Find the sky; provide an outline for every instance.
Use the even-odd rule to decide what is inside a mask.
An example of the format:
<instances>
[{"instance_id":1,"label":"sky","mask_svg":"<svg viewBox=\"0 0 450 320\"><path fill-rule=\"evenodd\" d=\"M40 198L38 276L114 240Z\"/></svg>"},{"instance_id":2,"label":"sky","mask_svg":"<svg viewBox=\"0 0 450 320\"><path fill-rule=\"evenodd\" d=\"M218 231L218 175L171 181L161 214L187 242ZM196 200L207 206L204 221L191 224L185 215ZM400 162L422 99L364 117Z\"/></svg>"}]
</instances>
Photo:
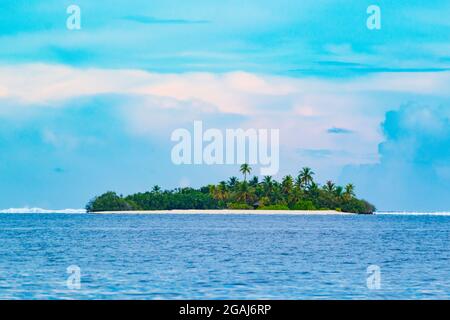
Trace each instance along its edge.
<instances>
[{"instance_id":1,"label":"sky","mask_svg":"<svg viewBox=\"0 0 450 320\"><path fill-rule=\"evenodd\" d=\"M443 0L367 1L363 0L245 1L172 0L158 1L19 0L0 3L0 207L81 208L94 196L111 189L123 194L147 190L156 184L166 188L214 183L238 174L238 165L175 165L171 160L171 133L178 128L192 129L194 121L201 120L206 128L271 128L280 130L280 169L275 178L297 173L303 165L312 167L320 184L329 179L341 184L354 182L358 196L375 204L379 210L432 211L450 210L450 18L450 2ZM381 29L370 30L367 26L367 8L372 5L380 7ZM80 30L70 30L67 26L69 5L80 7Z\"/></svg>"}]
</instances>

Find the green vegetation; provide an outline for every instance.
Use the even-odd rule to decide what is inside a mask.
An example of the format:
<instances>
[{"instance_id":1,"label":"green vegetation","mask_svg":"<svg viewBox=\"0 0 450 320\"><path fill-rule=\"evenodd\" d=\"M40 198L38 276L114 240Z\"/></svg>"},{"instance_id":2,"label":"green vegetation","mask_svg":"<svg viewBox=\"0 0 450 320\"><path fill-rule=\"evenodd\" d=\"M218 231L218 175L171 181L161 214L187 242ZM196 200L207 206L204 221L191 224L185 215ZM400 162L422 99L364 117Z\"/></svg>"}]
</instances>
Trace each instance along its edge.
<instances>
[{"instance_id":1,"label":"green vegetation","mask_svg":"<svg viewBox=\"0 0 450 320\"><path fill-rule=\"evenodd\" d=\"M239 209L284 210L335 210L344 212L363 213L368 214L375 212L375 207L366 201L355 198L355 188L351 183L344 187L335 185L332 181L327 181L322 187L313 180L314 172L309 168L303 168L295 179L289 175L284 177L281 182L276 181L270 176L265 176L261 182L256 176L247 181L247 177L251 172L251 167L247 164L243 164L240 169L245 179L241 182L237 177L232 177L215 185L206 186L199 189L187 188L179 188L172 190L163 190L157 185L149 192L133 194L125 197L110 191L91 200L86 206L87 212L110 211L152 210L195 209Z\"/></svg>"}]
</instances>

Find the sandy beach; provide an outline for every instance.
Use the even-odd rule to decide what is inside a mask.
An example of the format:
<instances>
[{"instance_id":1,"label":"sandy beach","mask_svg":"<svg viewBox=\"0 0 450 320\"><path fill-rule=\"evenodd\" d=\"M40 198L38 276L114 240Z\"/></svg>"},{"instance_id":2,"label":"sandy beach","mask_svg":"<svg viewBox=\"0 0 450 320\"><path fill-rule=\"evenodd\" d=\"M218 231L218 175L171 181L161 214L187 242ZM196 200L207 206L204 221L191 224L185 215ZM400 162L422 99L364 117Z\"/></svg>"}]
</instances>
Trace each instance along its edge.
<instances>
[{"instance_id":1,"label":"sandy beach","mask_svg":"<svg viewBox=\"0 0 450 320\"><path fill-rule=\"evenodd\" d=\"M317 210L312 211L288 210L157 210L153 211L110 211L94 212L94 214L187 214L198 215L203 214L218 215L222 214L229 215L236 214L243 215L241 214L260 215L354 215L354 213L348 213L340 212L332 210L325 210L321 211Z\"/></svg>"}]
</instances>

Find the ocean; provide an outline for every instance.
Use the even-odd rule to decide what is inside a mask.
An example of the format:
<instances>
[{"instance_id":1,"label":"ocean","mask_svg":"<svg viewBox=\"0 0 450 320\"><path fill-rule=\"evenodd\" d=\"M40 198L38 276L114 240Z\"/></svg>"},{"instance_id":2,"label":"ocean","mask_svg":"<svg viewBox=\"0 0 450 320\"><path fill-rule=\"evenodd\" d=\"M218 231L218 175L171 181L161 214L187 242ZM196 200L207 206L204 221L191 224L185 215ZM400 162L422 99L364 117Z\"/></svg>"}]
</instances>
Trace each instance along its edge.
<instances>
[{"instance_id":1,"label":"ocean","mask_svg":"<svg viewBox=\"0 0 450 320\"><path fill-rule=\"evenodd\" d=\"M0 213L0 299L450 299L450 215L445 213L427 214L409 214L391 213L358 216L254 215L106 215L73 213Z\"/></svg>"}]
</instances>

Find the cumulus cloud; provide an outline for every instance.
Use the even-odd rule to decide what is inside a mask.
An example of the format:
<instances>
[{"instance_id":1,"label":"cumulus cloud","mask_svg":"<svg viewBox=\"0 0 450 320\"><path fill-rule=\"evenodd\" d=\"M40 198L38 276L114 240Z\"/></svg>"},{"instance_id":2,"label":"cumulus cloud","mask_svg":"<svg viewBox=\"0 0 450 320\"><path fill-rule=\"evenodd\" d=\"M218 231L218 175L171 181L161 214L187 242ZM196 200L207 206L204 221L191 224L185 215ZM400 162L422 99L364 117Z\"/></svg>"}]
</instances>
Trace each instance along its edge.
<instances>
[{"instance_id":1,"label":"cumulus cloud","mask_svg":"<svg viewBox=\"0 0 450 320\"><path fill-rule=\"evenodd\" d=\"M85 95L112 94L133 94L162 96L185 100L195 99L216 105L222 112L253 113L260 110L263 100L284 97L295 97L295 105L288 108L296 107L299 114L311 115L320 113L322 109L342 108L350 102L347 95L357 96L362 93L414 93L450 95L447 89L450 81L450 72L420 73L414 74L382 73L353 79L335 80L331 79L303 78L264 75L245 72L164 74L132 69L75 68L61 65L35 64L21 64L23 65L0 66L0 96L12 98L29 103L50 103L56 100L62 100ZM331 102L331 98L336 100L334 104L319 106L318 103ZM282 109L284 105L270 106L276 109ZM256 97L260 97L259 103L254 103Z\"/></svg>"},{"instance_id":2,"label":"cumulus cloud","mask_svg":"<svg viewBox=\"0 0 450 320\"><path fill-rule=\"evenodd\" d=\"M449 93L450 72L430 73L424 75L383 73L356 78L340 79L299 78L284 76L272 76L245 72L164 74L146 71L129 69L77 68L59 65L37 64L21 64L8 66L0 66L0 99L9 103L0 105L0 114L5 114L8 105L17 108L46 108L71 107L70 103L65 102L87 96L115 95L122 111L120 115L124 125L137 135L167 135L167 131L186 125L195 120L206 120L205 126L236 128L281 128L281 145L295 156L298 149L315 149L344 150L348 156L342 156L337 160L339 164L375 162L377 146L382 138L377 127L389 105L399 104L410 98L425 95L445 97ZM314 161L314 153L304 154L300 161ZM328 134L346 132L350 127L354 134Z\"/></svg>"},{"instance_id":3,"label":"cumulus cloud","mask_svg":"<svg viewBox=\"0 0 450 320\"><path fill-rule=\"evenodd\" d=\"M366 97L373 91L380 90L379 86L361 88L360 83L353 80L341 81L297 78L282 76L270 76L244 72L161 74L138 70L120 70L91 68L81 69L58 65L34 64L0 66L0 87L1 99L16 102L9 104L17 108L47 108L70 107L70 103L65 102L87 96L116 95L122 106L121 116L125 123L133 132L144 135L161 133L161 130L172 130L193 120L206 120L205 126L226 127L277 128L282 130L282 144L291 150L298 148L334 148L336 141L331 137L327 137L326 131L330 126L351 127L361 133L356 139L339 142L347 144L344 148L364 153L372 152L379 138L376 128L377 121L367 116L361 107L363 103L365 108L376 107L375 101Z\"/></svg>"},{"instance_id":4,"label":"cumulus cloud","mask_svg":"<svg viewBox=\"0 0 450 320\"><path fill-rule=\"evenodd\" d=\"M448 210L450 206L450 199L448 195L450 184L450 106L433 106L413 104L402 105L398 110L387 112L382 127L385 139L379 146L380 162L375 165L357 166L347 167L343 172L342 179L354 181L360 188L360 193L369 197L382 210Z\"/></svg>"}]
</instances>

